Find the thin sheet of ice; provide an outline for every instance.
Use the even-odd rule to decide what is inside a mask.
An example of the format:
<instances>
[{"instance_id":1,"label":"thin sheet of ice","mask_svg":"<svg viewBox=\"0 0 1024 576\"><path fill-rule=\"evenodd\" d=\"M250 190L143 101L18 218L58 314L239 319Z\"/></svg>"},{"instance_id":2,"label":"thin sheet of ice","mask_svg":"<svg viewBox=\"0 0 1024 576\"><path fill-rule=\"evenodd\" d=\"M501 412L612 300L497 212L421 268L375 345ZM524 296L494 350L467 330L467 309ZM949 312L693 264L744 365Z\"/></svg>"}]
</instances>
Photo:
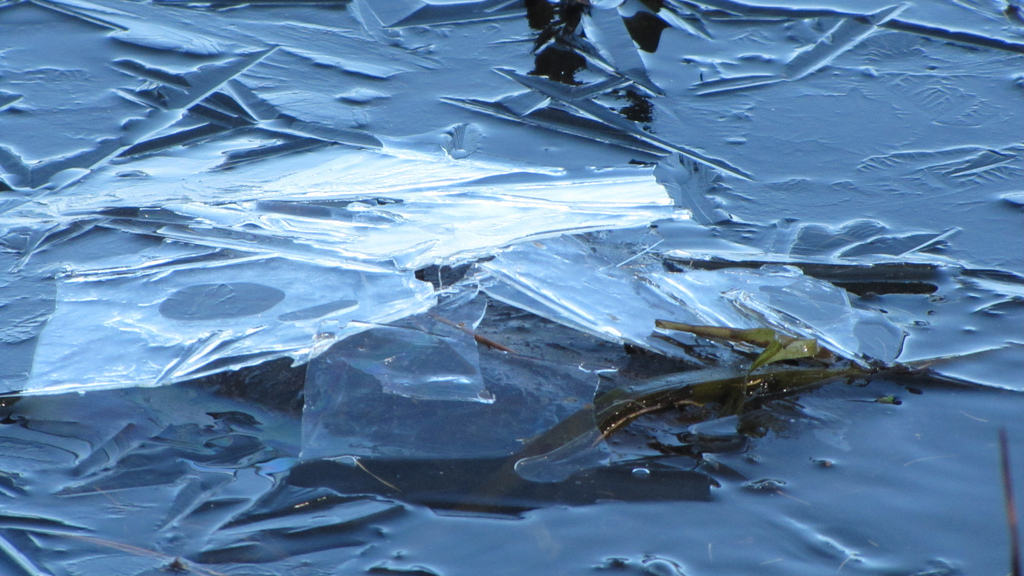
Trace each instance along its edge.
<instances>
[{"instance_id":1,"label":"thin sheet of ice","mask_svg":"<svg viewBox=\"0 0 1024 576\"><path fill-rule=\"evenodd\" d=\"M578 239L568 236L520 244L500 253L495 259L478 264L478 268L487 275L480 279L483 290L491 297L576 329L614 342L635 344L671 356L681 357L699 362L678 347L657 337L653 332L655 319L662 318L684 322L695 319L668 295L639 279L633 267L621 267Z\"/></svg>"},{"instance_id":2,"label":"thin sheet of ice","mask_svg":"<svg viewBox=\"0 0 1024 576\"><path fill-rule=\"evenodd\" d=\"M305 362L339 339L424 310L435 301L430 286L414 279L411 271L429 264L470 260L522 240L579 231L639 225L675 212L648 167L564 175L523 172L509 174L507 168L484 163L390 156L372 151L350 151L325 164L269 183L236 183L234 201L221 187L203 188L201 175L190 182L145 187L129 178L97 195L53 196L27 202L2 214L10 274L30 275L10 286L44 282L54 294L47 302L5 307L12 323L3 371L4 391L40 393L95 388L159 385L283 357ZM436 383L412 394L463 397ZM408 340L416 334L396 325L389 337Z\"/></svg>"},{"instance_id":3,"label":"thin sheet of ice","mask_svg":"<svg viewBox=\"0 0 1024 576\"><path fill-rule=\"evenodd\" d=\"M821 69L842 53L852 48L869 35L876 31L877 26L890 20L905 9L905 5L897 5L857 18L845 19L831 29L811 47L805 48L793 55L777 74L763 73L744 76L721 78L698 84L694 90L699 94L712 94L725 91L750 88L779 82L799 80Z\"/></svg>"},{"instance_id":4,"label":"thin sheet of ice","mask_svg":"<svg viewBox=\"0 0 1024 576\"><path fill-rule=\"evenodd\" d=\"M510 170L506 166L463 160L459 161L425 157L399 157L372 151L339 152L335 149L331 162L269 182L236 180L233 189L224 190L215 175L203 174L166 186L129 181L96 194L48 199L38 210L109 218L108 226L192 243L319 262L390 261L405 269L482 256L519 240L566 232L640 225L673 214L674 209L648 166L562 174ZM111 208L131 208L113 214ZM19 213L32 215L27 206Z\"/></svg>"},{"instance_id":5,"label":"thin sheet of ice","mask_svg":"<svg viewBox=\"0 0 1024 576\"><path fill-rule=\"evenodd\" d=\"M303 362L339 339L365 329L366 323L387 322L425 309L434 301L430 287L409 275L383 270L374 272L308 264L278 257L242 256L180 259L125 273L121 267L72 272L57 279L55 312L38 334L31 374L21 386L3 390L43 393L94 388L161 385L286 356Z\"/></svg>"},{"instance_id":6,"label":"thin sheet of ice","mask_svg":"<svg viewBox=\"0 0 1024 576\"><path fill-rule=\"evenodd\" d=\"M78 289L95 288L90 299L135 302L118 291L130 275L203 268L196 263L270 261L329 277L338 269L408 279L408 269L484 256L512 243L571 232L639 225L674 213L661 186L700 223L771 262L815 261L866 263L921 258L971 268L1021 271L1020 245L1004 241L1017 231L1019 208L1012 195L1024 159L1017 135L1019 100L1019 25L999 2L922 2L890 14L891 0L875 0L855 6L830 0L808 9L791 2L749 3L725 0L647 7L635 1L591 9L580 26L539 31L520 4L498 0L450 4L410 0L386 9L359 1L340 9L263 7L218 10L116 0L3 3L0 107L6 128L0 143L0 190L0 231L29 230L5 248L6 337L21 346L3 366L3 380L22 383L60 326L80 327ZM241 272L237 276L179 286L176 301L212 299L270 301L280 291L303 298L309 311L321 311L348 299L258 281ZM302 352L288 335L285 353L273 341L276 324L246 338L250 357L181 354L175 361L228 369L270 355ZM561 79L543 74L534 40L553 31L547 40L586 64ZM700 85L762 73L789 82L701 95ZM759 318L797 325L770 305L740 290L732 300ZM834 338L831 344L855 355L887 358L890 348L868 349ZM121 258L98 269L119 281L85 281L95 258ZM103 230L125 240L120 251L95 240ZM657 33L636 29L640 16L658 25ZM677 252L700 256L705 246L677 246ZM661 160L656 183L648 167ZM725 175L714 187L714 165Z\"/></svg>"},{"instance_id":7,"label":"thin sheet of ice","mask_svg":"<svg viewBox=\"0 0 1024 576\"><path fill-rule=\"evenodd\" d=\"M472 332L482 319L486 309L486 301L478 297L475 288L464 288L440 293L440 303L428 312L410 316L386 325L380 325L340 341L331 351L332 358L376 380L384 393L422 400L461 400L491 403L494 399L485 389L480 372L477 344Z\"/></svg>"},{"instance_id":8,"label":"thin sheet of ice","mask_svg":"<svg viewBox=\"0 0 1024 576\"><path fill-rule=\"evenodd\" d=\"M493 297L567 325L616 342L629 343L676 357L690 356L654 331L655 320L662 319L697 325L727 326L738 328L772 327L788 335L817 339L833 352L862 364L894 362L901 349L904 333L876 311L853 308L846 291L824 281L804 276L797 267L771 266L756 270L744 268L667 273L648 267L621 266L603 256L601 244L588 244L576 238L566 237L545 241L520 244L479 265L491 278L483 281L484 290Z\"/></svg>"},{"instance_id":9,"label":"thin sheet of ice","mask_svg":"<svg viewBox=\"0 0 1024 576\"><path fill-rule=\"evenodd\" d=\"M495 398L493 403L440 400L422 400L384 393L375 377L353 367L343 358L330 351L312 361L307 368L302 448L302 458L354 456L437 458L469 458L509 456L521 449L525 441L548 430L592 401L598 385L598 376L577 367L510 356L494 355L481 369L488 390ZM506 374L516 374L515 380L508 379ZM420 355L409 357L422 360Z\"/></svg>"},{"instance_id":10,"label":"thin sheet of ice","mask_svg":"<svg viewBox=\"0 0 1024 576\"><path fill-rule=\"evenodd\" d=\"M847 292L827 282L805 276L798 268L787 266L766 266L756 270L741 268L654 275L653 281L666 292L676 297L688 308L697 311L701 321L694 324L750 328L767 325L785 334L815 339L834 353L862 364L879 363L886 365L896 360L902 348L904 333L877 311L852 308Z\"/></svg>"},{"instance_id":11,"label":"thin sheet of ice","mask_svg":"<svg viewBox=\"0 0 1024 576\"><path fill-rule=\"evenodd\" d=\"M128 233L100 225L104 221L83 219L10 229L3 237L6 291L32 288L22 297L12 293L0 312L8 326L0 343L3 348L0 376L4 392L52 393L57 391L164 384L283 357L305 361L339 339L364 329L365 323L390 321L421 311L434 303L433 290L410 273L383 267L326 265L163 240L156 236Z\"/></svg>"},{"instance_id":12,"label":"thin sheet of ice","mask_svg":"<svg viewBox=\"0 0 1024 576\"><path fill-rule=\"evenodd\" d=\"M771 226L733 225L717 228L717 243L709 243L705 235L695 233L691 222L658 222L658 229L665 239L657 245L658 253L679 268L736 266L797 265L833 280L858 285L863 296L852 298L855 307L884 311L884 322L880 325L862 317L849 334L857 334L860 345L874 345L859 352L869 357L888 358L893 353L892 325L907 333L895 361L909 365L928 366L933 372L970 383L1016 390L1023 390L1024 356L1020 354L1020 326L1024 325L1024 277L1003 271L965 268L962 263L948 257L948 247L958 240L957 229L938 231L917 230L898 233L876 220L856 219L835 227L818 224L779 223ZM740 306L763 309L763 303L752 306L748 294L739 289ZM776 325L797 328L801 324L783 314ZM671 278L699 278L707 271L693 270L684 275L667 275ZM821 308L820 322L831 323L827 305ZM838 325L831 332L843 336L847 333ZM854 350L852 338L846 336L848 350ZM794 305L804 307L799 298Z\"/></svg>"},{"instance_id":13,"label":"thin sheet of ice","mask_svg":"<svg viewBox=\"0 0 1024 576\"><path fill-rule=\"evenodd\" d=\"M593 400L599 375L574 363L560 363L524 355L493 351L479 352L472 330L483 316L486 304L472 280L458 284L441 298L442 302L429 312L375 328L345 340L311 361L305 373L302 456L306 458L350 456L398 456L422 458L460 458L509 456L523 447L525 441L546 431Z\"/></svg>"},{"instance_id":14,"label":"thin sheet of ice","mask_svg":"<svg viewBox=\"0 0 1024 576\"><path fill-rule=\"evenodd\" d=\"M941 282L936 292L928 298L894 294L878 297L877 305L882 306L906 328L909 334L900 361L928 364L933 372L966 382L1024 392L1024 334L1024 279L1018 276L981 271L965 271L958 275L949 273L948 280Z\"/></svg>"}]
</instances>

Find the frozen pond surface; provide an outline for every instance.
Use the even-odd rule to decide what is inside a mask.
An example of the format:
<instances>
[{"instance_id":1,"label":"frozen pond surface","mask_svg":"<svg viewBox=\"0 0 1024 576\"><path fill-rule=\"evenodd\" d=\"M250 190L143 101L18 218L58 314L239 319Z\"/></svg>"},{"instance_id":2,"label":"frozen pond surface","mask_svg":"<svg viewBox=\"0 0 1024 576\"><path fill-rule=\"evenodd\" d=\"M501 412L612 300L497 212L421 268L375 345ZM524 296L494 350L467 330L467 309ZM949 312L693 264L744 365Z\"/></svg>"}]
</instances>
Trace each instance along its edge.
<instances>
[{"instance_id":1,"label":"frozen pond surface","mask_svg":"<svg viewBox=\"0 0 1024 576\"><path fill-rule=\"evenodd\" d=\"M288 2L72 0L0 0L0 512L0 571L4 574L506 574L1006 574L1009 554L996 437L1008 428L1017 482L1023 477L1024 195L1024 8L1015 0L884 2L612 1L552 4L543 0Z\"/></svg>"}]
</instances>

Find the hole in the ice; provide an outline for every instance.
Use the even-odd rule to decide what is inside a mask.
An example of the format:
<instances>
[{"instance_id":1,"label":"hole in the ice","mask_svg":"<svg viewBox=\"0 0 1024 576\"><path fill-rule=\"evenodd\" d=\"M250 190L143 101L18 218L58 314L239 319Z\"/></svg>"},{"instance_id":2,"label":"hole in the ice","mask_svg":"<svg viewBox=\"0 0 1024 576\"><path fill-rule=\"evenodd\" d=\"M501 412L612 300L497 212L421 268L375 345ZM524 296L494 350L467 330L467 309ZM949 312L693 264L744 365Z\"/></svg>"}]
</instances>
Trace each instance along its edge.
<instances>
[{"instance_id":1,"label":"hole in the ice","mask_svg":"<svg viewBox=\"0 0 1024 576\"><path fill-rule=\"evenodd\" d=\"M647 124L653 122L653 114L654 108L650 98L632 89L622 91L619 97L627 101L628 105L619 109L619 113L631 121Z\"/></svg>"},{"instance_id":2,"label":"hole in the ice","mask_svg":"<svg viewBox=\"0 0 1024 576\"><path fill-rule=\"evenodd\" d=\"M659 44L662 31L669 26L666 22L656 15L650 12L640 11L634 15L623 19L628 32L633 40L641 50L650 53L656 52Z\"/></svg>"},{"instance_id":3,"label":"hole in the ice","mask_svg":"<svg viewBox=\"0 0 1024 576\"><path fill-rule=\"evenodd\" d=\"M577 85L581 84L575 78L575 74L586 67L586 61L584 57L571 50L552 45L536 55L534 70L529 73L535 76L543 76L555 81L571 85Z\"/></svg>"},{"instance_id":4,"label":"hole in the ice","mask_svg":"<svg viewBox=\"0 0 1024 576\"><path fill-rule=\"evenodd\" d=\"M556 9L555 5L546 0L525 0L528 23L531 28L535 30L542 30L550 24L554 18Z\"/></svg>"}]
</instances>

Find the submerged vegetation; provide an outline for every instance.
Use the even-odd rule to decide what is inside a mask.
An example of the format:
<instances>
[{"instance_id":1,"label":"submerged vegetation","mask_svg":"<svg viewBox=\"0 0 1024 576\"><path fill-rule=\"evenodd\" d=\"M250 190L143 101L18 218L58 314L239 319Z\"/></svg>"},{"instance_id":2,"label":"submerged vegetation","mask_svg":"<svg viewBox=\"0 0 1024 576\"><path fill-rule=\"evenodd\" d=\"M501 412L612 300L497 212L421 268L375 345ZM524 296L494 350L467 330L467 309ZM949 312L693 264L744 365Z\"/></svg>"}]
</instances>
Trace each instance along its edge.
<instances>
[{"instance_id":1,"label":"submerged vegetation","mask_svg":"<svg viewBox=\"0 0 1024 576\"><path fill-rule=\"evenodd\" d=\"M810 358L821 360L831 360L835 358L830 351L820 346L816 339L798 338L781 334L773 328L736 329L727 327L699 326L665 320L656 320L656 327L688 332L701 337L719 339L735 342L750 344L764 348L763 352L755 359L748 370L748 374L765 365L776 361Z\"/></svg>"}]
</instances>

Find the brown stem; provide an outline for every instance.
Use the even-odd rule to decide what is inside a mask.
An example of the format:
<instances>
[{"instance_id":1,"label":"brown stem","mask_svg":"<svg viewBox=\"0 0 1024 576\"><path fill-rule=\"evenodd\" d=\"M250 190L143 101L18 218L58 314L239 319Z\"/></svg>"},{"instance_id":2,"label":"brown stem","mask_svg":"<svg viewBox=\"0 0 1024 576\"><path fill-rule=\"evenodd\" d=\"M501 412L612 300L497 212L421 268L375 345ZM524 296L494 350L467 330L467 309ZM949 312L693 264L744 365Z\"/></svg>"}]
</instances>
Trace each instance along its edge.
<instances>
[{"instance_id":1,"label":"brown stem","mask_svg":"<svg viewBox=\"0 0 1024 576\"><path fill-rule=\"evenodd\" d=\"M473 337L476 342L494 349L509 353L515 353L513 350L501 344L479 334L467 327L462 323L456 323L448 319L430 312L429 316L435 320L457 329L461 330L467 334Z\"/></svg>"}]
</instances>

